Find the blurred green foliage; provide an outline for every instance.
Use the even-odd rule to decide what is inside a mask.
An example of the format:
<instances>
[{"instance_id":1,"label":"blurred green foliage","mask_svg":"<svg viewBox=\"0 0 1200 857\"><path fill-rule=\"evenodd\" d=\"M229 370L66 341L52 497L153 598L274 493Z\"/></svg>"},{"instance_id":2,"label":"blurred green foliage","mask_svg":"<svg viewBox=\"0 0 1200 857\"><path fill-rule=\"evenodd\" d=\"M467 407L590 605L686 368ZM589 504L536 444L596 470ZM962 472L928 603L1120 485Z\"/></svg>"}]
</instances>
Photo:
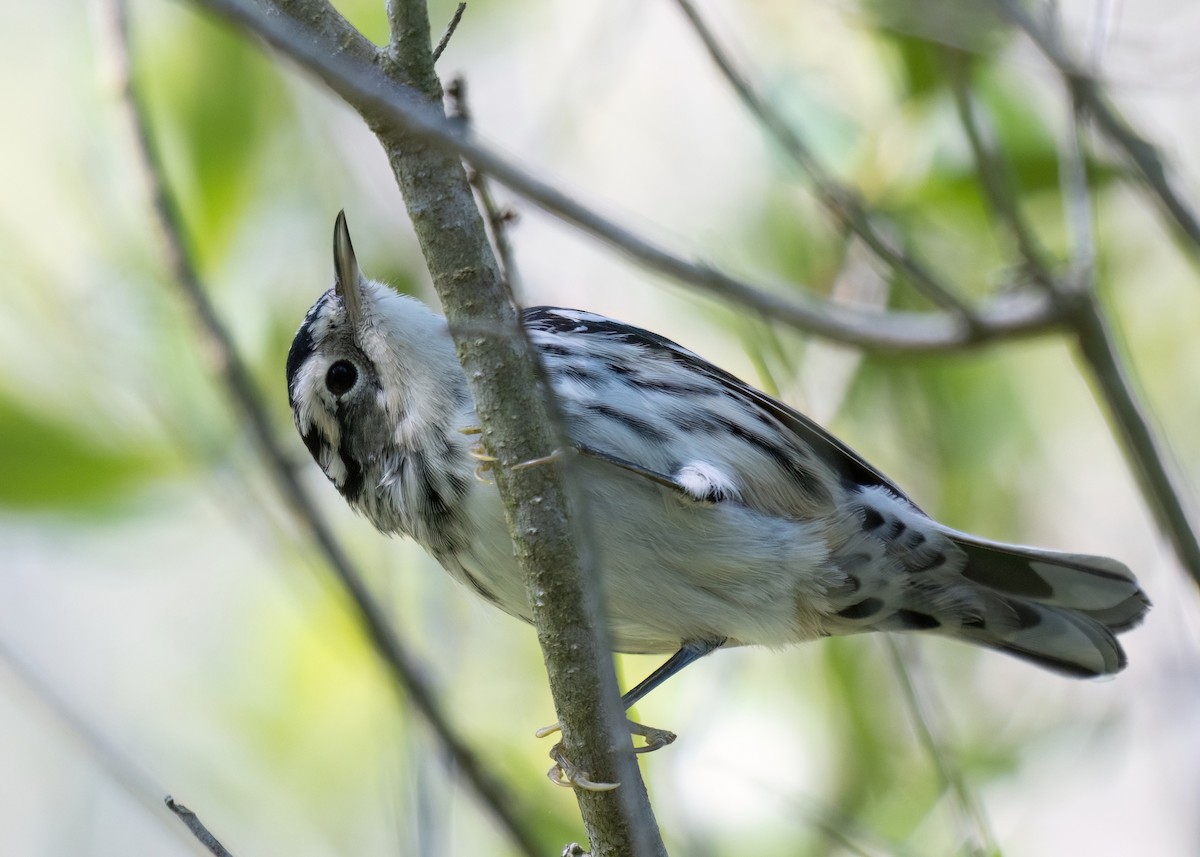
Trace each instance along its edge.
<instances>
[{"instance_id":1,"label":"blurred green foliage","mask_svg":"<svg viewBox=\"0 0 1200 857\"><path fill-rule=\"evenodd\" d=\"M139 488L144 489L171 470L168 459L147 449L132 450L120 443L105 445L97 442L95 425L82 425L76 417L67 421L34 412L23 403L0 393L0 500L0 506L23 513L51 511L111 515Z\"/></svg>"},{"instance_id":2,"label":"blurred green foliage","mask_svg":"<svg viewBox=\"0 0 1200 857\"><path fill-rule=\"evenodd\" d=\"M458 853L507 853L501 834L456 786L428 732L391 690L338 595L304 576L311 549L253 463L245 437L230 426L213 373L176 365L199 357L165 325L139 343L164 390L125 391L163 419L162 449L95 413L63 415L0 392L0 507L14 531L36 527L45 513L111 519L181 474L176 455L189 456L194 491L216 509L169 505L154 517L176 519L183 534L169 548L131 523L113 535L122 562L176 576L178 612L162 622L194 683L181 710L129 720L167 746L180 740L173 718L226 738L235 750L165 763L178 778L208 784L209 822L238 818L239 833L269 854L278 818L258 818L256 801L268 793L299 817L294 853L386 853L439 831ZM244 36L189 10L137 5L137 73L202 272L254 373L275 426L339 532L396 598L399 628L419 649L459 723L549 844L581 838L572 799L545 784L545 749L526 734L552 717L538 659L523 626L464 603L471 597L352 517L312 469L290 426L281 367L305 308L330 284L327 227L337 206L351 207L364 267L406 292L420 294L425 280L382 157L352 114ZM1022 209L1055 258L1066 257L1058 172L1061 122L1051 98L1031 97L1028 79L1003 56L1013 38L978 3L871 1L843 38L853 69L820 55L824 34L804 33L802 58L781 21L815 14L788 3L736 10L747 37L777 49L752 55L771 97L835 175L856 189L896 236L964 294L981 297L1021 281L1008 238L989 208L954 108L955 75L963 75L999 146ZM1002 346L979 354L899 359L841 357L847 378L805 377L813 342L736 308L676 302L661 320L694 322L698 351L709 334L739 344L754 380L775 394L815 393L841 406L831 426L949 524L999 538L1018 536L1034 505L1022 481L1044 464L1057 431L1038 406L1089 397L1060 355L1040 356L1036 375ZM818 805L829 818L850 818L887 845L870 853L951 853L945 786L917 741L887 660L861 639L815 643L803 677L737 683L737 707L767 707L776 689L823 726L802 736L805 759L788 758L760 734L734 736L762 768L814 767L809 793L771 797ZM536 41L564 12L545 3L473 5L451 51L503 106L476 104L482 125L533 168L561 157L548 171L586 185L589 167L532 146L545 134L619 149L640 130L632 121L613 143L607 114L627 91L605 89L623 70L605 68L570 135L537 111L563 104L543 91L579 87L570 58L547 74L550 53L579 54L576 44ZM888 306L915 309L929 305L829 219L801 172L769 142L761 161L747 156L739 219L680 180L683 207L711 214L712 256L727 252L764 279L827 296L846 277L873 279ZM958 703L980 727L950 737L970 781L998 788L1020 776L1023 743L1056 740L1078 714L1060 699L1041 698L1010 717L972 683L976 653L933 642L931 661L948 666ZM666 819L696 827L664 831L697 855L745 855L750 837L775 854L849 854L797 812L754 820L744 839L716 820L681 809ZM111 224L91 224L111 257L75 259L79 270L104 269L111 281L152 250L145 213L117 212ZM543 230L531 248L518 225L513 237L540 274L529 293L560 295L578 257L560 234ZM1181 342L1190 318L1184 311L1164 320L1175 344L1153 343L1154 395L1189 408ZM1147 242L1119 221L1100 248L1099 269L1141 273ZM668 804L682 789L667 758L701 765L687 737L646 764L655 796ZM388 34L382 1L354 0L338 7L377 44ZM1093 161L1088 178L1105 217L1124 199L1118 169ZM700 729L708 713L684 710L685 689L703 686L706 662L660 692ZM161 275L127 284L122 299L135 306L159 305L171 288ZM649 52L621 41L622 58L665 75L679 58L661 44ZM1176 301L1150 295L1137 329L1144 335ZM84 601L102 640L124 622ZM658 114L665 96L640 78L632 89ZM436 40L456 4L438 1L430 11ZM65 301L79 301L75 280L46 277ZM159 646L131 632L130 659ZM24 227L22 210L2 208L6 231ZM166 696L142 661L148 697ZM650 25L632 12L614 32ZM750 122L733 112L705 123ZM122 377L87 381L124 390ZM694 146L729 144L715 132ZM209 651L195 641L204 631L216 638ZM19 379L22 363L13 357L5 371ZM705 96L704 111L732 100ZM65 256L77 243L56 237Z\"/></svg>"}]
</instances>

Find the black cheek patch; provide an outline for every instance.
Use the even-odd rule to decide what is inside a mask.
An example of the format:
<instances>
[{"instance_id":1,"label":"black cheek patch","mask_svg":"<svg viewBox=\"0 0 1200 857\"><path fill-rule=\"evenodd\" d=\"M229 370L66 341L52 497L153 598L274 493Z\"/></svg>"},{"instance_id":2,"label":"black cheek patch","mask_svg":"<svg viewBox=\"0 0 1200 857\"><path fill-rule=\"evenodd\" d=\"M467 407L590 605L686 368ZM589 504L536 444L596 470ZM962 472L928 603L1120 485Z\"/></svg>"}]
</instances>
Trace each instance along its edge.
<instances>
[{"instance_id":1,"label":"black cheek patch","mask_svg":"<svg viewBox=\"0 0 1200 857\"><path fill-rule=\"evenodd\" d=\"M320 462L321 453L323 449L328 448L329 444L328 438L313 426L309 431L301 433L301 437L304 444L315 461Z\"/></svg>"},{"instance_id":2,"label":"black cheek patch","mask_svg":"<svg viewBox=\"0 0 1200 857\"><path fill-rule=\"evenodd\" d=\"M350 455L347 446L343 443L338 450L338 454L346 471L346 476L344 482L339 488L340 492L348 502L355 502L360 496L364 486L364 478L363 469L360 463Z\"/></svg>"},{"instance_id":3,"label":"black cheek patch","mask_svg":"<svg viewBox=\"0 0 1200 857\"><path fill-rule=\"evenodd\" d=\"M300 368L315 351L315 342L312 336L308 319L299 329L290 347L286 362L286 376L288 388L289 405L295 406L294 389L296 377Z\"/></svg>"}]
</instances>

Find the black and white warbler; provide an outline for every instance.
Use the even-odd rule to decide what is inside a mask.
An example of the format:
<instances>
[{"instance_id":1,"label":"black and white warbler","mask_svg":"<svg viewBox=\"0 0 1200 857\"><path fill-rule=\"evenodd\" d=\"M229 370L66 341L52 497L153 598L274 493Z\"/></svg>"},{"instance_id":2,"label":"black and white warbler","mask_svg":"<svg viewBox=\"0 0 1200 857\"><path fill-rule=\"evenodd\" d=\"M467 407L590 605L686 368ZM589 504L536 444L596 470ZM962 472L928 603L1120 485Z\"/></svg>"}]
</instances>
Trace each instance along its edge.
<instances>
[{"instance_id":1,"label":"black and white warbler","mask_svg":"<svg viewBox=\"0 0 1200 857\"><path fill-rule=\"evenodd\" d=\"M1089 677L1116 673L1127 661L1115 636L1141 621L1150 604L1129 569L1115 560L996 543L946 528L925 515L895 484L808 418L661 336L592 313L538 306L524 312L524 324L552 383L570 440L583 452L578 469L597 536L608 620L615 649L631 653L674 653L665 665L625 697L627 705L700 656L721 647L783 644L866 631L925 631L1004 651L1068 676ZM341 214L334 235L336 285L320 297L303 320L286 361L288 390L297 428L313 457L346 500L383 532L414 537L455 578L501 609L529 621L530 608L494 484L476 478L477 414L444 319L417 301L361 276Z\"/></svg>"}]
</instances>

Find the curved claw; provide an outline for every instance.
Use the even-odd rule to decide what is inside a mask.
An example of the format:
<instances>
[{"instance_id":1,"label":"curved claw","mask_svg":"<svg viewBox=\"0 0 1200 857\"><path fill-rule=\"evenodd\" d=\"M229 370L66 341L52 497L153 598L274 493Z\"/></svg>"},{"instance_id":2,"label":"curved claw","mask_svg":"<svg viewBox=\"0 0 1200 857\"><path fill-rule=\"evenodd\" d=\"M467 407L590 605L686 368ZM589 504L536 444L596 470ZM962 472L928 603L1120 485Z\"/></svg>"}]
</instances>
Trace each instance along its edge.
<instances>
[{"instance_id":1,"label":"curved claw","mask_svg":"<svg viewBox=\"0 0 1200 857\"><path fill-rule=\"evenodd\" d=\"M581 771L567 758L564 745L560 742L552 748L549 755L556 763L547 772L547 776L554 784L566 788L577 788L589 791L610 791L619 787L619 783L598 783L591 780L586 772Z\"/></svg>"}]
</instances>

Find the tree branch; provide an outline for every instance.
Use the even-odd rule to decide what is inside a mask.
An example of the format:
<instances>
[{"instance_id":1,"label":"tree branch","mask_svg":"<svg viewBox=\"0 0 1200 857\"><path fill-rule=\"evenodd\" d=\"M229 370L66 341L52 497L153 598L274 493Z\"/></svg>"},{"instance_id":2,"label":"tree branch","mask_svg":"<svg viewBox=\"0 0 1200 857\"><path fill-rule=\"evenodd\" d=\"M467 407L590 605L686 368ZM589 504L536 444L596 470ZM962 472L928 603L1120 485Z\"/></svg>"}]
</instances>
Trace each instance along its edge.
<instances>
[{"instance_id":1,"label":"tree branch","mask_svg":"<svg viewBox=\"0 0 1200 857\"><path fill-rule=\"evenodd\" d=\"M179 818L198 841L215 857L232 857L232 855L206 827L195 813L185 806L176 802L169 794L164 800L165 804L171 812Z\"/></svg>"},{"instance_id":2,"label":"tree branch","mask_svg":"<svg viewBox=\"0 0 1200 857\"><path fill-rule=\"evenodd\" d=\"M975 311L919 260L896 245L892 238L884 234L875 215L867 210L854 190L839 183L825 168L799 133L757 90L736 66L690 0L674 0L704 45L714 63L747 109L762 125L788 154L809 176L823 205L842 227L857 234L878 257L912 282L915 287L931 301L956 315L970 328L976 327Z\"/></svg>"},{"instance_id":3,"label":"tree branch","mask_svg":"<svg viewBox=\"0 0 1200 857\"><path fill-rule=\"evenodd\" d=\"M1143 495L1161 530L1167 535L1184 570L1200 585L1200 537L1185 506L1183 488L1178 483L1167 453L1159 443L1135 391L1095 292L1096 260L1092 206L1080 136L1088 105L1073 99L1069 134L1063 159L1065 211L1073 246L1072 284L1055 283L1054 296L1064 308L1081 355L1108 410Z\"/></svg>"},{"instance_id":4,"label":"tree branch","mask_svg":"<svg viewBox=\"0 0 1200 857\"><path fill-rule=\"evenodd\" d=\"M1057 70L1062 77L1074 101L1082 107L1102 134L1123 153L1143 184L1159 202L1187 240L1193 255L1200 254L1200 221L1191 206L1177 190L1168 175L1166 166L1154 145L1136 132L1111 103L1098 81L1073 60L1052 28L1042 25L1016 0L993 0L1002 14L1024 32L1040 52Z\"/></svg>"},{"instance_id":5,"label":"tree branch","mask_svg":"<svg viewBox=\"0 0 1200 857\"><path fill-rule=\"evenodd\" d=\"M622 788L607 793L575 789L593 855L665 854L629 739L612 664L596 572L583 569L580 556L592 557L591 550L577 550L575 538L586 535L587 526L571 526L571 512L581 508L556 462L534 467L515 466L548 459L566 446L514 306L502 280L458 153L395 121L371 99L348 97L384 145L455 339L457 352L473 392L487 447L498 460L494 473L526 584L568 756L595 781L620 781ZM428 19L423 0L393 0L389 9L393 40L372 66L376 85L404 92L406 103L432 127L445 128L441 87L433 67ZM239 19L299 23L314 4L309 0L282 0L269 6L278 14L269 17L245 4L203 4L236 12ZM338 57L337 44L354 43L363 37L342 20L342 32L308 42L318 56ZM464 329L495 325L499 335L465 334Z\"/></svg>"},{"instance_id":6,"label":"tree branch","mask_svg":"<svg viewBox=\"0 0 1200 857\"><path fill-rule=\"evenodd\" d=\"M186 232L177 203L167 185L159 153L150 133L147 112L131 72L128 27L123 2L117 0L116 7L122 98L139 165L149 193L154 220L174 286L194 316L205 353L214 361L221 383L258 448L269 476L300 526L310 533L348 597L361 625L397 687L430 726L452 760L457 771L522 852L533 857L545 849L512 805L512 790L503 786L456 731L439 705L422 667L402 642L297 477L293 464L275 437L267 412L250 372L202 286L184 236ZM330 18L311 18L327 35L334 26Z\"/></svg>"},{"instance_id":7,"label":"tree branch","mask_svg":"<svg viewBox=\"0 0 1200 857\"><path fill-rule=\"evenodd\" d=\"M769 319L848 344L881 352L925 353L964 350L997 341L1061 329L1061 319L1054 303L1037 294L1001 295L977 312L974 328L948 313L874 312L828 302L782 283L774 292L758 288L706 264L687 260L592 210L468 137L460 126L448 120L411 88L387 78L369 59L375 48L342 20L340 27L327 29L329 19L338 15L309 13L315 0L293 0L287 4L311 15L316 32L300 29L296 22L309 18L266 14L245 0L190 0L250 30L302 66L318 75L346 100L372 116L381 133L404 134L454 151L475 167L547 211L589 233L651 269L713 295L752 308ZM325 52L330 45L339 48L335 54Z\"/></svg>"},{"instance_id":8,"label":"tree branch","mask_svg":"<svg viewBox=\"0 0 1200 857\"><path fill-rule=\"evenodd\" d=\"M462 18L467 6L466 2L460 2L457 6L455 11L441 39L433 50L432 55L433 62L436 64L447 47Z\"/></svg>"},{"instance_id":9,"label":"tree branch","mask_svg":"<svg viewBox=\"0 0 1200 857\"><path fill-rule=\"evenodd\" d=\"M987 132L980 121L969 83L971 55L957 48L940 46L939 53L948 69L948 75L959 120L974 156L976 171L990 206L1001 222L1010 232L1017 250L1029 269L1039 280L1040 287L1049 288L1052 284L1041 279L1052 267L1043 248L1023 215L1014 189L1015 178L1000 154L994 137Z\"/></svg>"}]
</instances>

